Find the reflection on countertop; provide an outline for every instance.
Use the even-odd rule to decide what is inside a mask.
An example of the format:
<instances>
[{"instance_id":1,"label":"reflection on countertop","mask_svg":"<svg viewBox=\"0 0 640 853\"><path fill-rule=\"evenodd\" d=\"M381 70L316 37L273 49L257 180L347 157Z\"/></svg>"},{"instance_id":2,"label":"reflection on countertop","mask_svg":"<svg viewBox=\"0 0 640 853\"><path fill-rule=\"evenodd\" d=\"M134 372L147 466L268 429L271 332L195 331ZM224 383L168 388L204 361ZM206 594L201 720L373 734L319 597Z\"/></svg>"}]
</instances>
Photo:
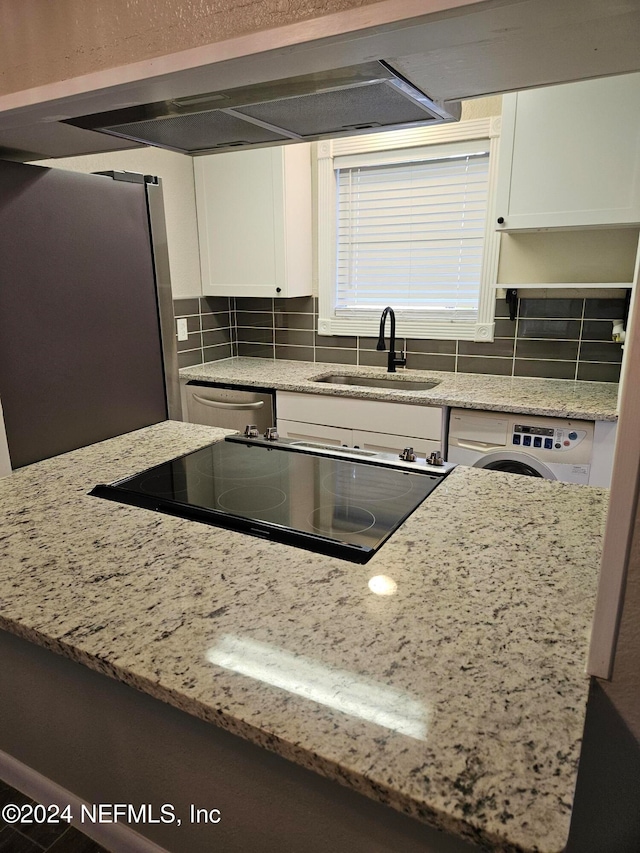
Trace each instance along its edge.
<instances>
[{"instance_id":1,"label":"reflection on countertop","mask_svg":"<svg viewBox=\"0 0 640 853\"><path fill-rule=\"evenodd\" d=\"M370 721L381 727L423 741L427 739L427 709L425 703L412 697L410 693L389 688L382 680L376 681L364 678L351 671L342 670L261 642L231 635L224 635L206 653L206 657L212 664L248 677L258 682L273 686L295 696L301 696L314 702L356 718Z\"/></svg>"}]
</instances>

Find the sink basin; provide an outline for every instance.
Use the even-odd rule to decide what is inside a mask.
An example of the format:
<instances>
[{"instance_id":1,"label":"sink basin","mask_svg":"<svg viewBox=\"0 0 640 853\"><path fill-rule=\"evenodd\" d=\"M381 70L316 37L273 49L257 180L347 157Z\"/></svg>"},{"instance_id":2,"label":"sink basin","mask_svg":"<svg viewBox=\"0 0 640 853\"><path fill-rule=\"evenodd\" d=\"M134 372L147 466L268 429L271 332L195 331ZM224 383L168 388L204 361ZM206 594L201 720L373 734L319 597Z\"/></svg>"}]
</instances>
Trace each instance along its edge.
<instances>
[{"instance_id":1,"label":"sink basin","mask_svg":"<svg viewBox=\"0 0 640 853\"><path fill-rule=\"evenodd\" d=\"M425 381L407 380L395 377L374 377L360 376L349 374L332 374L311 380L320 383L338 384L363 387L383 388L402 391L419 391L428 390L439 384L438 381Z\"/></svg>"}]
</instances>

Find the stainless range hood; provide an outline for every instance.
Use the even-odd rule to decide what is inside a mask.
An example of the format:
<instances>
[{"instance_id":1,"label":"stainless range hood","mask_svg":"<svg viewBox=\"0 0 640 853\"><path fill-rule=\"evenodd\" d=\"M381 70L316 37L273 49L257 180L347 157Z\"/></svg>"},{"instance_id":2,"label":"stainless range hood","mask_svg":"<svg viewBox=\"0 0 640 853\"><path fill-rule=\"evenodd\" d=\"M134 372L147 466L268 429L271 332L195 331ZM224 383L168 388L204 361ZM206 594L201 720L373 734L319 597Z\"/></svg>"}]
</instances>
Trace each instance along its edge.
<instances>
[{"instance_id":1,"label":"stainless range hood","mask_svg":"<svg viewBox=\"0 0 640 853\"><path fill-rule=\"evenodd\" d=\"M445 106L431 99L383 61L374 61L359 65L252 86L180 98L66 120L72 125L191 155L203 154L218 150L325 138L403 127L431 125L460 119L460 103L454 102Z\"/></svg>"}]
</instances>

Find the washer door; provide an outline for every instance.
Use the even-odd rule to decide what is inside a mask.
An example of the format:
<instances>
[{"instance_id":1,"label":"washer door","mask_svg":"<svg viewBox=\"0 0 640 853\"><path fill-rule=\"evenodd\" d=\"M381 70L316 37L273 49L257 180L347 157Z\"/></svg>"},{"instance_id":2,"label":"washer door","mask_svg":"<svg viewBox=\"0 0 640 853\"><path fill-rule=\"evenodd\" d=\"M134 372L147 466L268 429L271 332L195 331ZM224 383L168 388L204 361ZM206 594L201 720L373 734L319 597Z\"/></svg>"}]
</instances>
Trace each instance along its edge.
<instances>
[{"instance_id":1,"label":"washer door","mask_svg":"<svg viewBox=\"0 0 640 853\"><path fill-rule=\"evenodd\" d=\"M549 468L538 460L527 454L507 452L494 452L481 457L472 465L475 467L543 478L551 480L558 479Z\"/></svg>"}]
</instances>

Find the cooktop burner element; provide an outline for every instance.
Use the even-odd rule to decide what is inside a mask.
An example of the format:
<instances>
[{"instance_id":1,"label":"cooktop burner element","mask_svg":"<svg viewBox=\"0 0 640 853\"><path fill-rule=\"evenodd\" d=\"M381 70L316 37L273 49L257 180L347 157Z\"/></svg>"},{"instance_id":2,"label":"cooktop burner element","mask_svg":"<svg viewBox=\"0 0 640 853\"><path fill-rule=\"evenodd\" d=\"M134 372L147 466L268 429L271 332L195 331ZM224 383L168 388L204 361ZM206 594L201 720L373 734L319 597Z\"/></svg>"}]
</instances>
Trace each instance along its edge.
<instances>
[{"instance_id":1,"label":"cooktop burner element","mask_svg":"<svg viewBox=\"0 0 640 853\"><path fill-rule=\"evenodd\" d=\"M340 454L332 447L311 449L285 440L267 443L249 438L230 436L224 441L215 443L109 485L97 485L90 494L112 500L249 533L363 563L367 561L442 480L450 468L441 472L399 463L390 468L388 456L386 466L374 459Z\"/></svg>"},{"instance_id":2,"label":"cooktop burner element","mask_svg":"<svg viewBox=\"0 0 640 853\"><path fill-rule=\"evenodd\" d=\"M309 522L314 529L326 535L333 535L339 537L345 535L353 535L371 530L376 523L376 517L368 510L358 506L352 506L348 504L333 504L328 507L322 506L315 509L309 516Z\"/></svg>"}]
</instances>

